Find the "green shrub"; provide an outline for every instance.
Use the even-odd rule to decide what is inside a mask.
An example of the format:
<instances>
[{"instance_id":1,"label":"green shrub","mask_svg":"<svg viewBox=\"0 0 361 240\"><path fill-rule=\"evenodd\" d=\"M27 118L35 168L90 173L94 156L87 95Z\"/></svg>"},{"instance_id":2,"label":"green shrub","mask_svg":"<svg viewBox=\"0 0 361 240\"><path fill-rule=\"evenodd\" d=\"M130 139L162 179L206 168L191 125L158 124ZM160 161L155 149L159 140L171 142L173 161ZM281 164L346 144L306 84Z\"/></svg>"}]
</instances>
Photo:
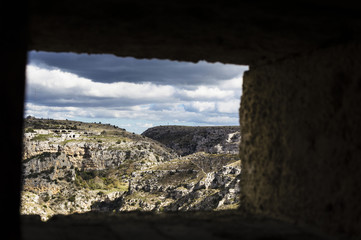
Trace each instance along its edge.
<instances>
[{"instance_id":1,"label":"green shrub","mask_svg":"<svg viewBox=\"0 0 361 240\"><path fill-rule=\"evenodd\" d=\"M73 202L74 202L76 197L77 196L73 195L69 197L68 200L68 201Z\"/></svg>"},{"instance_id":2,"label":"green shrub","mask_svg":"<svg viewBox=\"0 0 361 240\"><path fill-rule=\"evenodd\" d=\"M75 178L75 181L74 182L76 186L83 188L89 188L88 184L87 183L81 176L77 174Z\"/></svg>"},{"instance_id":3,"label":"green shrub","mask_svg":"<svg viewBox=\"0 0 361 240\"><path fill-rule=\"evenodd\" d=\"M90 172L82 171L78 171L77 174L78 175L84 180L86 181L91 179L95 178L96 174L94 171L88 171Z\"/></svg>"},{"instance_id":4,"label":"green shrub","mask_svg":"<svg viewBox=\"0 0 361 240\"><path fill-rule=\"evenodd\" d=\"M31 139L31 141L48 141L50 137L54 137L53 136L52 134L40 134L36 136Z\"/></svg>"},{"instance_id":5,"label":"green shrub","mask_svg":"<svg viewBox=\"0 0 361 240\"><path fill-rule=\"evenodd\" d=\"M33 128L26 128L25 131L25 133L34 133L35 132Z\"/></svg>"},{"instance_id":6,"label":"green shrub","mask_svg":"<svg viewBox=\"0 0 361 240\"><path fill-rule=\"evenodd\" d=\"M50 200L50 196L47 194L43 197L43 201L46 202Z\"/></svg>"},{"instance_id":7,"label":"green shrub","mask_svg":"<svg viewBox=\"0 0 361 240\"><path fill-rule=\"evenodd\" d=\"M104 183L102 179L97 176L95 178L91 179L88 181L87 182L89 186L92 190L99 189L104 189Z\"/></svg>"}]
</instances>

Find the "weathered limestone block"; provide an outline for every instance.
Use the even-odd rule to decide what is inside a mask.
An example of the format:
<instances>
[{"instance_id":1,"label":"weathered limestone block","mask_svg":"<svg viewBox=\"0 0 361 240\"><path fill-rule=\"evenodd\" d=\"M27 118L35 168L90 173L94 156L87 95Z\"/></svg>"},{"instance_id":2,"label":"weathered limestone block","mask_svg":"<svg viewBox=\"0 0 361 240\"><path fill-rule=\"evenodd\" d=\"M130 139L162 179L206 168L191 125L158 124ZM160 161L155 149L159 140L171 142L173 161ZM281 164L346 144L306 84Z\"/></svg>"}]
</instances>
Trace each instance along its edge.
<instances>
[{"instance_id":1,"label":"weathered limestone block","mask_svg":"<svg viewBox=\"0 0 361 240\"><path fill-rule=\"evenodd\" d=\"M350 44L346 46L337 46L297 56L293 56L278 62L256 67L251 67L244 77L240 117L242 140L240 147L242 163L241 198L241 206L249 212L305 223L323 228L332 232L355 234L361 234L361 183L360 179L361 167L361 66L361 45Z\"/></svg>"}]
</instances>

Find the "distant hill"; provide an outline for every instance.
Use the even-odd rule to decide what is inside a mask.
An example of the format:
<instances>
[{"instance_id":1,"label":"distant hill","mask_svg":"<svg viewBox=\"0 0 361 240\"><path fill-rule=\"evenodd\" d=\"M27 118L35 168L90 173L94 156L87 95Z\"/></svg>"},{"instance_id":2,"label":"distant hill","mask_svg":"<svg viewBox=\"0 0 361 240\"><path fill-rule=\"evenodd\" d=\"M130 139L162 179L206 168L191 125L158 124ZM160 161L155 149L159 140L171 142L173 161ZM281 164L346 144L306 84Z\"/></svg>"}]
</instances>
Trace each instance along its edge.
<instances>
[{"instance_id":1,"label":"distant hill","mask_svg":"<svg viewBox=\"0 0 361 240\"><path fill-rule=\"evenodd\" d=\"M240 126L218 126L200 127L178 126L160 126L147 129L142 135L155 140L174 150L182 156L198 152L215 153L222 153L237 154L239 150L240 136Z\"/></svg>"},{"instance_id":2,"label":"distant hill","mask_svg":"<svg viewBox=\"0 0 361 240\"><path fill-rule=\"evenodd\" d=\"M23 183L21 214L39 214L44 221L55 214L70 214L78 212L97 211L109 211L113 212L138 210L147 211L173 211L227 209L237 208L239 201L239 182L241 169L238 155L224 151L216 153L198 152L182 157L174 150L155 140L144 136L128 132L123 129L108 124L94 123L85 123L77 121L45 119L40 119L29 117L24 122ZM198 132L193 130L187 133L191 144L198 139L202 143L196 146L203 146L207 139L207 134L212 139L219 139L209 133L226 136L225 141L229 143L236 139L231 137L233 133L223 134L231 130L227 127L222 130L211 130L202 129L203 138L199 138ZM208 142L220 144L224 141L213 140ZM164 138L172 139L168 135L161 133ZM191 132L197 133L191 138ZM222 144L221 149L226 149Z\"/></svg>"}]
</instances>

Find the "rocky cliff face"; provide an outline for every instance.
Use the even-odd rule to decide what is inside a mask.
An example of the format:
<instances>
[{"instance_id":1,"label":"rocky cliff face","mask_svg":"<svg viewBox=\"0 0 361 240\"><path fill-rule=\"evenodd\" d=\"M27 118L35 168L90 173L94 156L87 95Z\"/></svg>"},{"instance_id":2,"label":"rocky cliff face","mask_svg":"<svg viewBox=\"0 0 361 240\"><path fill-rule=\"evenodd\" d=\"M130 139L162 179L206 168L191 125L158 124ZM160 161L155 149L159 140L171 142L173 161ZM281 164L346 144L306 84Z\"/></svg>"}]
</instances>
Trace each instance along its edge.
<instances>
[{"instance_id":1,"label":"rocky cliff face","mask_svg":"<svg viewBox=\"0 0 361 240\"><path fill-rule=\"evenodd\" d=\"M214 154L199 152L187 156L181 157L173 150L158 142L144 136L129 133L122 129L107 125L54 120L27 119L25 127L24 142L22 206L21 210L22 214L39 214L44 221L55 214L70 214L75 212L98 211L120 211L143 210L166 211L191 210L227 209L237 207L239 203L238 196L239 190L238 185L240 174L240 162L237 154L223 153Z\"/></svg>"},{"instance_id":2,"label":"rocky cliff face","mask_svg":"<svg viewBox=\"0 0 361 240\"><path fill-rule=\"evenodd\" d=\"M223 153L238 154L238 150L240 141L240 131L239 126L191 127L185 126L160 126L147 129L142 135L158 141L171 148L181 155L186 155L198 152L215 153Z\"/></svg>"},{"instance_id":3,"label":"rocky cliff face","mask_svg":"<svg viewBox=\"0 0 361 240\"><path fill-rule=\"evenodd\" d=\"M103 211L129 211L133 210L166 211L177 211L227 209L237 208L239 202L238 198L239 194L240 163L236 155L222 154L219 156L203 153L198 153L185 157L183 157L151 167L145 170L133 172L129 185L129 191L114 201L104 201L93 205L93 209ZM208 167L202 168L209 164L208 158L220 160L224 162L213 167L213 169Z\"/></svg>"}]
</instances>

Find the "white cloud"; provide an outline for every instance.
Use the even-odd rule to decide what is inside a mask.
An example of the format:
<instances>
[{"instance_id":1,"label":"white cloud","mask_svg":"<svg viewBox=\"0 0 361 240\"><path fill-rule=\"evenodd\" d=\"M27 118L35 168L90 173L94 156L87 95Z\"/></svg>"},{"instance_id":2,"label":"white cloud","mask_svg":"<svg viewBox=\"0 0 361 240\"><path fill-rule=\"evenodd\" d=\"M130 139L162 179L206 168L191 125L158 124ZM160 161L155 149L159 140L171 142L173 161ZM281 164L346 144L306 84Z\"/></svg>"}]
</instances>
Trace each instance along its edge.
<instances>
[{"instance_id":1,"label":"white cloud","mask_svg":"<svg viewBox=\"0 0 361 240\"><path fill-rule=\"evenodd\" d=\"M143 83L139 84L123 82L113 83L108 84L106 83L97 83L93 82L86 90L84 94L88 94L88 96L97 97L125 98L134 99L144 98L148 99L165 98L171 97L174 93L174 88L170 86L162 86L156 85L149 83Z\"/></svg>"},{"instance_id":2,"label":"white cloud","mask_svg":"<svg viewBox=\"0 0 361 240\"><path fill-rule=\"evenodd\" d=\"M224 90L217 88L219 87L213 87L201 86L194 90L182 90L181 93L184 96L193 99L222 99L230 97L228 96L233 96L233 91L229 90Z\"/></svg>"},{"instance_id":3,"label":"white cloud","mask_svg":"<svg viewBox=\"0 0 361 240\"><path fill-rule=\"evenodd\" d=\"M154 126L152 123L137 123L136 125L143 128L150 128Z\"/></svg>"},{"instance_id":4,"label":"white cloud","mask_svg":"<svg viewBox=\"0 0 361 240\"><path fill-rule=\"evenodd\" d=\"M215 102L207 102L196 101L185 104L186 110L201 112L208 111L214 111L216 109L216 105Z\"/></svg>"},{"instance_id":5,"label":"white cloud","mask_svg":"<svg viewBox=\"0 0 361 240\"><path fill-rule=\"evenodd\" d=\"M230 101L218 102L217 103L217 110L222 113L238 113L238 111L240 104L240 100L228 100Z\"/></svg>"},{"instance_id":6,"label":"white cloud","mask_svg":"<svg viewBox=\"0 0 361 240\"><path fill-rule=\"evenodd\" d=\"M233 123L238 122L238 118L237 117L221 116L211 116L213 117L208 117L204 120L207 122L215 124L221 124L225 125L230 123L235 124Z\"/></svg>"},{"instance_id":7,"label":"white cloud","mask_svg":"<svg viewBox=\"0 0 361 240\"><path fill-rule=\"evenodd\" d=\"M27 65L27 85L25 111L25 115L47 118L80 120L84 119L95 122L105 122L101 119L117 122L118 126L128 127L139 133L147 128L162 124L205 125L238 125L238 113L242 84L242 76L240 75L227 80L212 81L211 85L159 85L148 82L99 82L57 69L42 68L34 65ZM171 79L166 81L171 82Z\"/></svg>"},{"instance_id":8,"label":"white cloud","mask_svg":"<svg viewBox=\"0 0 361 240\"><path fill-rule=\"evenodd\" d=\"M174 87L157 85L150 83L137 83L139 84L125 82L107 83L94 82L89 79L79 77L75 74L69 73L56 69L52 70L40 68L36 66L29 65L27 68L27 82L30 87L29 88L28 94L41 94L42 92L51 93L52 96L66 95L70 98L72 95L88 97L107 98L147 99L145 100L149 101L153 99L162 99L172 97L175 91Z\"/></svg>"},{"instance_id":9,"label":"white cloud","mask_svg":"<svg viewBox=\"0 0 361 240\"><path fill-rule=\"evenodd\" d=\"M228 80L222 81L220 82L219 87L223 89L232 90L238 90L240 95L241 92L239 91L242 89L243 81L243 76L241 75L234 78Z\"/></svg>"}]
</instances>

